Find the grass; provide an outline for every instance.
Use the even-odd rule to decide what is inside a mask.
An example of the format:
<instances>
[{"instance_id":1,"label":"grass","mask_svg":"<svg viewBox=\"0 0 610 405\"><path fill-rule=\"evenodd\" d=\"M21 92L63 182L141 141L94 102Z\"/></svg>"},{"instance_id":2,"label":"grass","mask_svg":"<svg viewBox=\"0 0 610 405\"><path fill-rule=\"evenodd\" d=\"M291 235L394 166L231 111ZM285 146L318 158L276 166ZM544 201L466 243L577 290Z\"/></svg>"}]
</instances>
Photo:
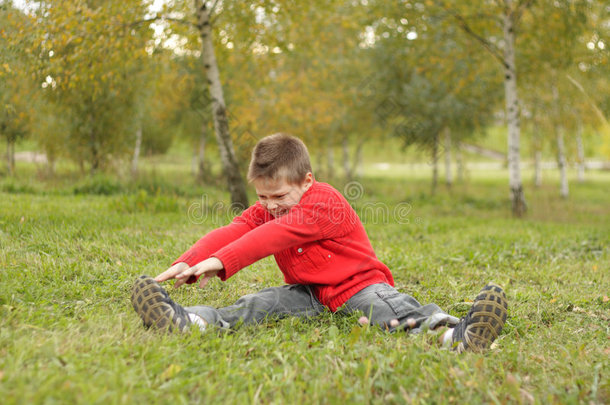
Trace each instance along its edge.
<instances>
[{"instance_id":1,"label":"grass","mask_svg":"<svg viewBox=\"0 0 610 405\"><path fill-rule=\"evenodd\" d=\"M196 212L201 206L208 207L227 196L214 185L199 187L159 172L132 184L104 176L84 181L67 177L41 182L33 171L22 170L18 180L0 180L0 397L5 404L40 403L330 403L610 403L610 301L610 193L610 174L601 172L582 184L572 184L570 200L559 200L555 178L538 190L525 186L530 212L525 220L510 219L505 175L472 173L468 183L429 196L429 179L420 173L409 178L370 172L351 201L361 215L378 256L393 270L397 286L424 303L435 302L455 316L464 316L477 291L490 279L505 286L510 305L508 323L494 348L485 355L456 355L433 346L427 337L393 334L357 325L357 316L347 317L328 313L311 320L288 319L240 328L233 333L197 332L187 335L164 335L143 329L128 300L133 279L141 274L157 274L203 234L231 218L224 209ZM269 257L245 269L225 284L214 279L205 290L189 287L169 291L174 299L183 304L229 305L242 295L282 283L282 276ZM334 186L347 191L343 182Z\"/></svg>"}]
</instances>

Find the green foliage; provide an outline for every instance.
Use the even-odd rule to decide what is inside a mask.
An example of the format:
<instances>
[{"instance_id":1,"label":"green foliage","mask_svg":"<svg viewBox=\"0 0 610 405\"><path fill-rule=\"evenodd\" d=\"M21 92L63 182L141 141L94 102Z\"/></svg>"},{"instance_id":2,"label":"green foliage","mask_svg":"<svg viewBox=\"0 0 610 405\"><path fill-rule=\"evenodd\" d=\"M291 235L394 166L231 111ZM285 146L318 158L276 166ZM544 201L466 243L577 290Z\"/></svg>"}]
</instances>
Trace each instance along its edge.
<instances>
[{"instance_id":1,"label":"green foliage","mask_svg":"<svg viewBox=\"0 0 610 405\"><path fill-rule=\"evenodd\" d=\"M39 74L41 80L45 81L45 96L54 103L60 105L70 124L66 144L70 157L82 164L88 164L93 171L106 167L109 161L131 153L133 139L139 121L134 101L144 85L141 73L143 65L147 60L146 46L151 34L146 25L135 23L146 15L146 3L138 1L108 1L101 3L94 2L57 0L43 3L36 11L41 34L37 39L41 49L42 63Z\"/></svg>"},{"instance_id":2,"label":"green foliage","mask_svg":"<svg viewBox=\"0 0 610 405\"><path fill-rule=\"evenodd\" d=\"M125 191L123 184L111 175L97 174L97 175L88 177L84 179L78 184L74 186L73 190L74 194L83 194L106 195L118 194Z\"/></svg>"},{"instance_id":3,"label":"green foliage","mask_svg":"<svg viewBox=\"0 0 610 405\"><path fill-rule=\"evenodd\" d=\"M13 7L12 3L1 1L0 7L0 137L4 138L8 144L13 144L18 140L26 136L29 132L29 128L34 112L34 104L36 84L31 81L31 69L32 61L30 50L35 39L33 33L34 21L19 10Z\"/></svg>"},{"instance_id":4,"label":"green foliage","mask_svg":"<svg viewBox=\"0 0 610 405\"><path fill-rule=\"evenodd\" d=\"M158 191L156 195L151 195L145 190L140 190L135 194L122 196L121 198L112 202L109 206L119 212L127 213L142 212L158 213L165 212L177 212L179 208L179 205L174 196L159 195Z\"/></svg>"},{"instance_id":5,"label":"green foliage","mask_svg":"<svg viewBox=\"0 0 610 405\"><path fill-rule=\"evenodd\" d=\"M369 85L373 90L372 99L375 105L376 118L391 134L402 139L406 146L416 145L424 149L432 149L438 146L439 133L445 128L450 128L453 138L458 140L473 136L476 130L488 124L500 99L500 77L485 60L487 56L482 50L473 47L463 37L455 25L448 22L436 8L420 5L416 7L391 6L373 2L374 18L370 24L376 38L371 50L377 73Z\"/></svg>"}]
</instances>

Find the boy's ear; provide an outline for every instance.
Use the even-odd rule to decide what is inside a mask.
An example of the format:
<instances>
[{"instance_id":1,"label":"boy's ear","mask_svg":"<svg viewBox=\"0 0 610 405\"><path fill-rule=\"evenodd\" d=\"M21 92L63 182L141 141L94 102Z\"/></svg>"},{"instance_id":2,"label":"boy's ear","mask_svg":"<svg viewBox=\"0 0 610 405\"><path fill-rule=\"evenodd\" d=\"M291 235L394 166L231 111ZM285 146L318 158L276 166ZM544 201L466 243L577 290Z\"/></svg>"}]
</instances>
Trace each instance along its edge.
<instances>
[{"instance_id":1,"label":"boy's ear","mask_svg":"<svg viewBox=\"0 0 610 405\"><path fill-rule=\"evenodd\" d=\"M308 188L313 184L313 174L310 172L309 171L306 175L304 182L307 189Z\"/></svg>"}]
</instances>

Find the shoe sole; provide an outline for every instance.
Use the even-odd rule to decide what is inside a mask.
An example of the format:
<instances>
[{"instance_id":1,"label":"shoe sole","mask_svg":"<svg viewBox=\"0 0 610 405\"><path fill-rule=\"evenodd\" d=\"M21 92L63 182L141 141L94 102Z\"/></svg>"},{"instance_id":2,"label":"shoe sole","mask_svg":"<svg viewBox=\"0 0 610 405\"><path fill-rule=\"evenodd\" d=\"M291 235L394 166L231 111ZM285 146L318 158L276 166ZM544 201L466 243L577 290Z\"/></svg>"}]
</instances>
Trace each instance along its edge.
<instances>
[{"instance_id":1,"label":"shoe sole","mask_svg":"<svg viewBox=\"0 0 610 405\"><path fill-rule=\"evenodd\" d=\"M132 289L131 300L134 309L143 321L145 327L150 327L161 330L185 332L189 330L190 322L178 313L169 302L172 302L166 291L153 279L147 276L140 276L135 282Z\"/></svg>"},{"instance_id":2,"label":"shoe sole","mask_svg":"<svg viewBox=\"0 0 610 405\"><path fill-rule=\"evenodd\" d=\"M473 311L471 315L471 320L466 327L463 338L456 347L456 351L459 353L466 351L481 352L487 349L491 344L499 335L505 323L507 316L507 310L508 306L505 294L501 287L490 282L488 285L484 287L476 298L473 304Z\"/></svg>"}]
</instances>

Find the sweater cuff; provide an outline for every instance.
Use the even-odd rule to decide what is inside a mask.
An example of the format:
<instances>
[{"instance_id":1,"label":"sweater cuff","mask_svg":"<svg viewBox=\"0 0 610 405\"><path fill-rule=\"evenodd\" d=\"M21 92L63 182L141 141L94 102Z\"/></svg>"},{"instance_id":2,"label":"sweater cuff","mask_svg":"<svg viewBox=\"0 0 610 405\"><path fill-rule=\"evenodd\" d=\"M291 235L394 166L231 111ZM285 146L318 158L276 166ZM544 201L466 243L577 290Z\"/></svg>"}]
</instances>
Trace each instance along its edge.
<instances>
[{"instance_id":1,"label":"sweater cuff","mask_svg":"<svg viewBox=\"0 0 610 405\"><path fill-rule=\"evenodd\" d=\"M217 275L222 281L226 281L229 278L235 274L241 269L238 258L233 250L223 248L210 256L215 257L221 261L223 265L224 269L220 271Z\"/></svg>"}]
</instances>

